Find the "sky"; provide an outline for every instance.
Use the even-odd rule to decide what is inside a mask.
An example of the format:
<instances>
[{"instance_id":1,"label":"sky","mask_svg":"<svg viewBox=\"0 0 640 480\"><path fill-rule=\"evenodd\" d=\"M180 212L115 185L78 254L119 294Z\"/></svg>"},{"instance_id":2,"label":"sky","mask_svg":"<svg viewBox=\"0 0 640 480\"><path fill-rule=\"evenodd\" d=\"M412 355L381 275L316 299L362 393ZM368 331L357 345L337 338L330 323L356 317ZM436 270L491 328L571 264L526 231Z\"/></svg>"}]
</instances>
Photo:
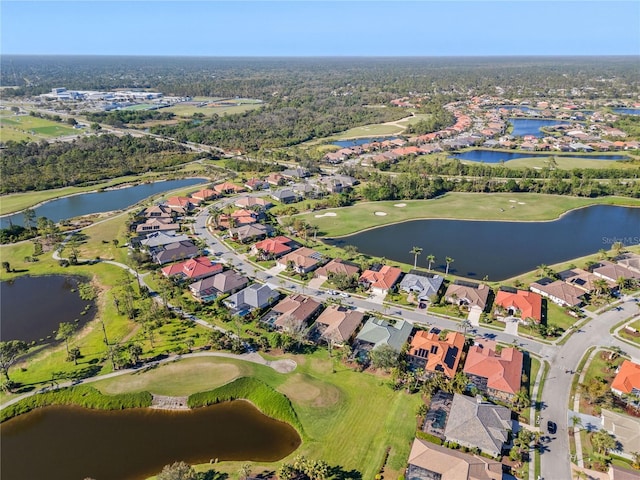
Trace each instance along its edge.
<instances>
[{"instance_id":1,"label":"sky","mask_svg":"<svg viewBox=\"0 0 640 480\"><path fill-rule=\"evenodd\" d=\"M165 55L176 56L459 56L532 55L640 55L640 1L549 1L545 0L459 1L369 1L283 1L273 0L251 1L156 1L152 0L90 1L48 1L0 0L0 54Z\"/></svg>"}]
</instances>

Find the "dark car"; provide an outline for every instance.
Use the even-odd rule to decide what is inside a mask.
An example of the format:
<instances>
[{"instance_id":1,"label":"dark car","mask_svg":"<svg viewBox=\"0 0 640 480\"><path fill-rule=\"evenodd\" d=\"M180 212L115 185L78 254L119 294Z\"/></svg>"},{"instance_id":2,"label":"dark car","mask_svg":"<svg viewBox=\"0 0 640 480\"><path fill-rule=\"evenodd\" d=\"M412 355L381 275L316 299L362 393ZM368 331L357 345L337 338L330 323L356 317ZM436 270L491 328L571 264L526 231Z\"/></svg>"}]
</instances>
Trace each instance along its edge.
<instances>
[{"instance_id":1,"label":"dark car","mask_svg":"<svg viewBox=\"0 0 640 480\"><path fill-rule=\"evenodd\" d=\"M557 426L554 422L550 421L548 421L547 424L547 429L550 434L555 434L557 431Z\"/></svg>"}]
</instances>

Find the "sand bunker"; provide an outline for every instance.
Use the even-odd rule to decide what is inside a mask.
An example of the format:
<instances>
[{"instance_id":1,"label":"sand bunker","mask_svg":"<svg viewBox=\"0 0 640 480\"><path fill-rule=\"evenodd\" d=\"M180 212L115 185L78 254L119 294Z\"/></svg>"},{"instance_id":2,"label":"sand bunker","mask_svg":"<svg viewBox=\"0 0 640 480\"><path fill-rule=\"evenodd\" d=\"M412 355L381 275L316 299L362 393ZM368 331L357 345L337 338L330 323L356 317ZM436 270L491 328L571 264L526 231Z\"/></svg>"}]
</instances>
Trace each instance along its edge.
<instances>
[{"instance_id":1,"label":"sand bunker","mask_svg":"<svg viewBox=\"0 0 640 480\"><path fill-rule=\"evenodd\" d=\"M385 216L388 214L385 212L376 211L374 214L377 216Z\"/></svg>"},{"instance_id":2,"label":"sand bunker","mask_svg":"<svg viewBox=\"0 0 640 480\"><path fill-rule=\"evenodd\" d=\"M394 204L394 207L405 207L406 205L406 203L397 203L399 204Z\"/></svg>"},{"instance_id":3,"label":"sand bunker","mask_svg":"<svg viewBox=\"0 0 640 480\"><path fill-rule=\"evenodd\" d=\"M523 202L518 202L519 205L524 205L527 203Z\"/></svg>"},{"instance_id":4,"label":"sand bunker","mask_svg":"<svg viewBox=\"0 0 640 480\"><path fill-rule=\"evenodd\" d=\"M338 215L334 212L328 212L324 214L318 214L314 215L315 218L330 217L334 217Z\"/></svg>"},{"instance_id":5,"label":"sand bunker","mask_svg":"<svg viewBox=\"0 0 640 480\"><path fill-rule=\"evenodd\" d=\"M516 203L516 200L509 200L509 202Z\"/></svg>"}]
</instances>

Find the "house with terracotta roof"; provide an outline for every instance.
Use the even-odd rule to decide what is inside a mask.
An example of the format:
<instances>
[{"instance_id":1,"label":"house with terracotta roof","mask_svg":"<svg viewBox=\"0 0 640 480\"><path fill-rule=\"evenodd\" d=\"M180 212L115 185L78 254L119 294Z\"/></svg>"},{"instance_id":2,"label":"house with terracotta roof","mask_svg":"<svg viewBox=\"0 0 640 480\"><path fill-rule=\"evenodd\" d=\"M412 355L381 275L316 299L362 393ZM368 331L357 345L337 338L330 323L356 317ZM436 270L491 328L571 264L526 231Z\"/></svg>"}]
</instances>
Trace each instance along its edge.
<instances>
[{"instance_id":1,"label":"house with terracotta roof","mask_svg":"<svg viewBox=\"0 0 640 480\"><path fill-rule=\"evenodd\" d=\"M264 189L268 187L268 182L265 181L261 179L255 178L251 178L244 183L244 186L250 190L255 191Z\"/></svg>"},{"instance_id":2,"label":"house with terracotta roof","mask_svg":"<svg viewBox=\"0 0 640 480\"><path fill-rule=\"evenodd\" d=\"M191 198L192 198L200 202L206 201L217 198L218 194L215 190L211 189L202 189L191 194Z\"/></svg>"},{"instance_id":3,"label":"house with terracotta roof","mask_svg":"<svg viewBox=\"0 0 640 480\"><path fill-rule=\"evenodd\" d=\"M364 271L358 280L365 288L370 289L375 294L387 294L390 289L396 284L402 275L402 271L400 268L384 265L378 270L369 269Z\"/></svg>"},{"instance_id":4,"label":"house with terracotta roof","mask_svg":"<svg viewBox=\"0 0 640 480\"><path fill-rule=\"evenodd\" d=\"M168 198L164 203L173 210L179 213L187 213L200 204L200 201L189 197L174 196Z\"/></svg>"},{"instance_id":5,"label":"house with terracotta roof","mask_svg":"<svg viewBox=\"0 0 640 480\"><path fill-rule=\"evenodd\" d=\"M486 309L491 290L486 284L477 284L469 282L462 282L456 281L448 287L445 293L444 297L447 302L457 305L462 306L482 312Z\"/></svg>"},{"instance_id":6,"label":"house with terracotta roof","mask_svg":"<svg viewBox=\"0 0 640 480\"><path fill-rule=\"evenodd\" d=\"M443 374L448 378L453 378L457 370L460 359L462 355L465 341L465 336L458 332L449 332L444 339L440 339L438 334L429 332L422 330L418 330L411 340L408 353L408 361L414 369L422 369L426 372L435 373L439 372Z\"/></svg>"},{"instance_id":7,"label":"house with terracotta roof","mask_svg":"<svg viewBox=\"0 0 640 480\"><path fill-rule=\"evenodd\" d=\"M502 308L505 312L507 316L519 317L523 320L533 319L537 323L542 322L542 298L540 294L526 290L518 290L512 289L506 290L500 289L497 293L494 304L497 309Z\"/></svg>"},{"instance_id":8,"label":"house with terracotta roof","mask_svg":"<svg viewBox=\"0 0 640 480\"><path fill-rule=\"evenodd\" d=\"M522 385L523 353L515 348L511 347L505 347L498 352L496 342L488 340L476 340L475 344L469 348L463 370L478 390L484 393L490 398L508 401L512 401Z\"/></svg>"},{"instance_id":9,"label":"house with terracotta roof","mask_svg":"<svg viewBox=\"0 0 640 480\"><path fill-rule=\"evenodd\" d=\"M273 206L271 202L263 198L259 197L242 196L237 198L234 204L237 207L245 209L254 209L265 210Z\"/></svg>"},{"instance_id":10,"label":"house with terracotta roof","mask_svg":"<svg viewBox=\"0 0 640 480\"><path fill-rule=\"evenodd\" d=\"M611 385L611 389L613 393L619 396L630 395L634 396L640 401L640 365L625 359L618 369L618 371Z\"/></svg>"},{"instance_id":11,"label":"house with terracotta roof","mask_svg":"<svg viewBox=\"0 0 640 480\"><path fill-rule=\"evenodd\" d=\"M313 298L299 294L294 294L286 297L275 305L267 315L261 320L274 328L283 331L291 333L306 328L315 318L322 308L322 304Z\"/></svg>"},{"instance_id":12,"label":"house with terracotta roof","mask_svg":"<svg viewBox=\"0 0 640 480\"><path fill-rule=\"evenodd\" d=\"M196 280L212 276L223 271L223 264L212 262L208 257L204 256L184 261L186 262L175 263L162 268L162 273L169 278L175 276L185 280Z\"/></svg>"},{"instance_id":13,"label":"house with terracotta roof","mask_svg":"<svg viewBox=\"0 0 640 480\"><path fill-rule=\"evenodd\" d=\"M217 194L221 195L239 193L245 191L244 188L241 187L229 182L223 182L223 183L215 185L213 188Z\"/></svg>"},{"instance_id":14,"label":"house with terracotta roof","mask_svg":"<svg viewBox=\"0 0 640 480\"><path fill-rule=\"evenodd\" d=\"M318 252L307 247L301 247L281 257L277 261L277 263L288 268L292 268L297 274L305 274L310 272L319 267L323 260L323 256Z\"/></svg>"},{"instance_id":15,"label":"house with terracotta roof","mask_svg":"<svg viewBox=\"0 0 640 480\"><path fill-rule=\"evenodd\" d=\"M350 276L359 275L360 269L357 265L347 262L339 258L331 260L329 263L317 269L314 273L314 277L328 279L330 275L345 275Z\"/></svg>"},{"instance_id":16,"label":"house with terracotta roof","mask_svg":"<svg viewBox=\"0 0 640 480\"><path fill-rule=\"evenodd\" d=\"M259 255L263 259L275 259L292 251L296 243L291 239L285 236L278 236L271 238L267 238L254 244L251 249L251 253L254 255Z\"/></svg>"},{"instance_id":17,"label":"house with terracotta roof","mask_svg":"<svg viewBox=\"0 0 640 480\"><path fill-rule=\"evenodd\" d=\"M557 304L564 307L572 307L582 305L584 299L585 291L573 285L562 280L553 280L544 278L534 283L530 284L530 290L547 298Z\"/></svg>"},{"instance_id":18,"label":"house with terracotta roof","mask_svg":"<svg viewBox=\"0 0 640 480\"><path fill-rule=\"evenodd\" d=\"M427 441L415 438L409 456L405 478L413 480L502 480L502 463L483 457L464 453L437 445Z\"/></svg>"},{"instance_id":19,"label":"house with terracotta roof","mask_svg":"<svg viewBox=\"0 0 640 480\"><path fill-rule=\"evenodd\" d=\"M331 342L336 346L342 346L350 343L356 331L361 324L364 318L364 313L338 305L330 305L317 317L314 328L321 341Z\"/></svg>"},{"instance_id":20,"label":"house with terracotta roof","mask_svg":"<svg viewBox=\"0 0 640 480\"><path fill-rule=\"evenodd\" d=\"M279 173L275 172L268 175L266 180L269 185L276 186L280 186L284 185L286 181L284 176Z\"/></svg>"},{"instance_id":21,"label":"house with terracotta roof","mask_svg":"<svg viewBox=\"0 0 640 480\"><path fill-rule=\"evenodd\" d=\"M481 395L475 398L458 394L454 394L453 400L444 433L446 440L470 448L479 448L482 452L499 458L509 439L510 434L513 429L513 424L511 418L511 412L508 408L483 401Z\"/></svg>"}]
</instances>

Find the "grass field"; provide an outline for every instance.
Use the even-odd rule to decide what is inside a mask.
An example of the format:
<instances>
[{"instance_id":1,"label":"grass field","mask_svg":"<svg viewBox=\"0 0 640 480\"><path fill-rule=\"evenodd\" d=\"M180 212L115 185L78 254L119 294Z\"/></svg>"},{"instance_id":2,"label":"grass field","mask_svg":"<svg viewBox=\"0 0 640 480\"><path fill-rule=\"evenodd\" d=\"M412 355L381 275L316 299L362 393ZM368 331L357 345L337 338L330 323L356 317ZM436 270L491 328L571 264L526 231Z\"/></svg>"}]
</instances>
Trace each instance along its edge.
<instances>
[{"instance_id":1,"label":"grass field","mask_svg":"<svg viewBox=\"0 0 640 480\"><path fill-rule=\"evenodd\" d=\"M16 141L30 139L34 140L45 139L63 136L80 134L82 131L77 130L65 124L35 117L24 115L17 116L13 115L0 115L0 140L4 141L11 140Z\"/></svg>"},{"instance_id":2,"label":"grass field","mask_svg":"<svg viewBox=\"0 0 640 480\"><path fill-rule=\"evenodd\" d=\"M183 395L211 389L242 376L253 376L286 395L291 401L304 430L305 436L302 446L285 461L299 454L312 459L323 459L333 466L338 465L345 471L353 469L360 471L363 478L373 478L383 459L386 447L391 447L385 474L386 479L398 478L405 463L416 428L416 413L420 400L419 396L393 391L381 377L367 373L356 372L341 364L333 364L323 348L309 356L293 356L299 367L291 374L280 374L267 367L231 359L215 358L189 359L163 366L148 372L98 382L93 385L103 392L113 394L147 390L156 393ZM216 469L235 474L240 462L224 462L216 465Z\"/></svg>"},{"instance_id":3,"label":"grass field","mask_svg":"<svg viewBox=\"0 0 640 480\"><path fill-rule=\"evenodd\" d=\"M319 235L331 237L343 236L367 229L414 219L441 218L476 220L527 221L544 221L553 220L569 210L589 205L600 204L627 205L640 207L640 199L614 197L606 197L593 199L551 195L522 193L516 194L448 193L440 197L428 200L389 201L360 203L353 206L299 215L308 223L317 226ZM328 212L335 213L335 216L320 216ZM384 212L384 216L376 215L376 212Z\"/></svg>"},{"instance_id":4,"label":"grass field","mask_svg":"<svg viewBox=\"0 0 640 480\"><path fill-rule=\"evenodd\" d=\"M252 99L236 99L226 100L230 103L236 103L236 105L221 105L217 106L213 105L217 101L226 99L212 98L202 98L198 97L195 101L206 102L211 102L207 105L202 107L178 104L162 109L161 111L171 112L180 117L192 117L194 114L199 113L209 117L215 114L219 115L228 114L236 114L241 113L258 108L264 105L260 100Z\"/></svg>"},{"instance_id":5,"label":"grass field","mask_svg":"<svg viewBox=\"0 0 640 480\"><path fill-rule=\"evenodd\" d=\"M558 155L552 155L556 162L556 168L563 170L569 170L581 168L600 169L607 169L611 168L622 169L637 169L640 165L637 163L626 162L611 160L597 160L589 159L589 155L584 155L583 158L565 157ZM541 169L549 166L549 161L550 157L544 156L540 158L525 158L510 160L504 163L504 166L510 168L537 168ZM462 161L465 163L478 163L476 162Z\"/></svg>"}]
</instances>

